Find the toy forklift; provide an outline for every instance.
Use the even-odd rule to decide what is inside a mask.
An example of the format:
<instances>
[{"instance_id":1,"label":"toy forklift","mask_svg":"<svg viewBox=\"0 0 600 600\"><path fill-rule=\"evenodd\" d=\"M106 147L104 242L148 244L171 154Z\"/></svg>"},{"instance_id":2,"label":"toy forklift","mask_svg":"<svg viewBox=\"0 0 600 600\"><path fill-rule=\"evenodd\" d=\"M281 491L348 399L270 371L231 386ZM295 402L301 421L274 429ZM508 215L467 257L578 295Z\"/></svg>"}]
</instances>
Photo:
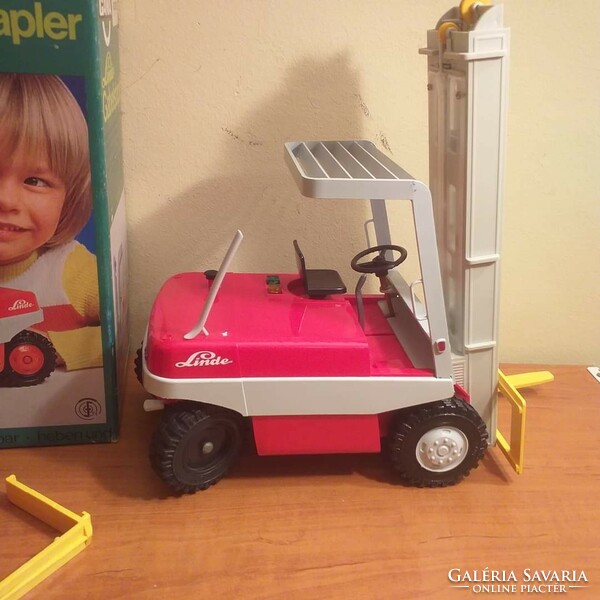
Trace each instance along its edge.
<instances>
[{"instance_id":1,"label":"toy forklift","mask_svg":"<svg viewBox=\"0 0 600 600\"><path fill-rule=\"evenodd\" d=\"M177 274L164 284L155 300L143 345L136 359L136 373L153 398L146 400L145 410L164 409L164 416L151 445L151 462L158 475L179 494L205 489L227 473L239 453L246 425L251 429L259 455L343 453L384 453L403 481L419 486L438 487L457 483L478 464L489 444L494 442L498 376L497 348L500 217L504 160L508 31L502 27L502 7L463 0L460 6L448 12L428 36L430 139L430 190L368 141L311 141L286 143L284 157L302 194L314 198L370 199L376 243L348 260L359 277L352 294L330 263L325 269L309 267L298 240L292 242L298 270L292 273L230 273L226 271L243 237L238 231L218 271ZM400 271L408 250L391 240L385 201L411 202L421 277L407 282ZM380 294L365 294L362 290L368 276L378 278Z\"/></svg>"}]
</instances>

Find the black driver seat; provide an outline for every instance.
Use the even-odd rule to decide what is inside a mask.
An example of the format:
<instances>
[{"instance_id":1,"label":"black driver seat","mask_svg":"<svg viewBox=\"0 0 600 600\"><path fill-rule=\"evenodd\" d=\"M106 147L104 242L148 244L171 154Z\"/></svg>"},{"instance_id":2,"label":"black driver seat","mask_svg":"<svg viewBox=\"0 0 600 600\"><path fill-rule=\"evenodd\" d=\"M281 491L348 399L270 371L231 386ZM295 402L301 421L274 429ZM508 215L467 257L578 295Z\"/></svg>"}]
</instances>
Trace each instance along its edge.
<instances>
[{"instance_id":1,"label":"black driver seat","mask_svg":"<svg viewBox=\"0 0 600 600\"><path fill-rule=\"evenodd\" d=\"M339 274L336 270L328 269L306 269L304 256L296 239L293 243L295 251L299 273L301 275L304 286L309 298L323 298L329 295L340 294L344 294L347 290L345 285Z\"/></svg>"}]
</instances>

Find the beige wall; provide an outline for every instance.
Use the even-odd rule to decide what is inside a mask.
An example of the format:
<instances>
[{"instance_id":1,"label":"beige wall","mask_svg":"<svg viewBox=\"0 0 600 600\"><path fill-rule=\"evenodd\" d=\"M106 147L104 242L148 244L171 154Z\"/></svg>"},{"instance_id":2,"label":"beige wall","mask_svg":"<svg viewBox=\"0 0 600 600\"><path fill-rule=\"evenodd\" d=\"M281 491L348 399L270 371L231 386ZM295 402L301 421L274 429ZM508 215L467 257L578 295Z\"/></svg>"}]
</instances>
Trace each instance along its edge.
<instances>
[{"instance_id":1,"label":"beige wall","mask_svg":"<svg viewBox=\"0 0 600 600\"><path fill-rule=\"evenodd\" d=\"M426 33L452 4L447 0L179 0L120 1L125 172L129 216L132 336L135 344L141 339L154 295L165 278L178 271L216 268L236 227L246 235L234 265L235 270L293 272L292 238L299 238L310 265L339 268L351 288L356 279L348 267L351 256L364 247L362 231L366 202L304 200L297 192L282 160L284 140L370 138L416 177L428 181L426 59L418 54ZM503 244L500 352L502 361L600 364L600 205L598 178L600 170L600 41L600 2L584 0L572 4L557 0L505 0L505 21L512 31L508 149ZM406 210L392 211L399 243L414 244Z\"/></svg>"}]
</instances>

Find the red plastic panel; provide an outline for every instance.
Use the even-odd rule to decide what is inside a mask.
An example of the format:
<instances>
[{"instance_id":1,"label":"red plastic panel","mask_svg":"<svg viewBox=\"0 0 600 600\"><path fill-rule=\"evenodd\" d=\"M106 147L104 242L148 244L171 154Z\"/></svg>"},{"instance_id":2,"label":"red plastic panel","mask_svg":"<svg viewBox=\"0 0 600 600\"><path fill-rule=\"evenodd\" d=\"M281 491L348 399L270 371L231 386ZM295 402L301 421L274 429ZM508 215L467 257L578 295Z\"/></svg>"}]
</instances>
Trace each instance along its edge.
<instances>
[{"instance_id":1,"label":"red plastic panel","mask_svg":"<svg viewBox=\"0 0 600 600\"><path fill-rule=\"evenodd\" d=\"M246 377L319 377L366 376L370 375L368 347L366 343L351 343L339 344L323 342L305 342L299 341L295 343L283 342L276 344L239 344L238 351L241 364L242 375Z\"/></svg>"},{"instance_id":2,"label":"red plastic panel","mask_svg":"<svg viewBox=\"0 0 600 600\"><path fill-rule=\"evenodd\" d=\"M210 336L200 335L188 341L182 336L195 326L209 291L209 283L202 273L182 273L171 278L164 284L154 303L148 331L147 366L154 375L178 379L258 377L431 376L431 371L415 369L387 322L378 305L382 296L365 296L365 331L358 323L355 299L351 296L334 296L323 299L310 299L298 293L297 274L280 274L280 294L270 293L265 274L227 273L206 324Z\"/></svg>"},{"instance_id":3,"label":"red plastic panel","mask_svg":"<svg viewBox=\"0 0 600 600\"><path fill-rule=\"evenodd\" d=\"M310 415L306 416L293 416L253 417L252 421L258 455L326 454L345 453L376 453L381 451L379 421L377 415Z\"/></svg>"},{"instance_id":4,"label":"red plastic panel","mask_svg":"<svg viewBox=\"0 0 600 600\"><path fill-rule=\"evenodd\" d=\"M355 310L345 297L334 297L321 300L312 300L288 291L288 285L298 276L294 274L281 275L281 294L270 294L264 274L227 273L206 324L209 336L200 335L189 341L182 336L196 324L209 289L208 283L201 273L183 273L173 277L164 284L153 306L148 335L148 367L154 374L174 378L215 378L277 376L368 376L370 372L368 344L357 320Z\"/></svg>"},{"instance_id":5,"label":"red plastic panel","mask_svg":"<svg viewBox=\"0 0 600 600\"><path fill-rule=\"evenodd\" d=\"M455 395L466 402L470 404L471 400L469 393L460 385L456 383L454 385Z\"/></svg>"},{"instance_id":6,"label":"red plastic panel","mask_svg":"<svg viewBox=\"0 0 600 600\"><path fill-rule=\"evenodd\" d=\"M397 413L396 411L389 411L391 412L382 413L378 415L379 422L379 426L381 438L385 438L387 437L394 419Z\"/></svg>"}]
</instances>

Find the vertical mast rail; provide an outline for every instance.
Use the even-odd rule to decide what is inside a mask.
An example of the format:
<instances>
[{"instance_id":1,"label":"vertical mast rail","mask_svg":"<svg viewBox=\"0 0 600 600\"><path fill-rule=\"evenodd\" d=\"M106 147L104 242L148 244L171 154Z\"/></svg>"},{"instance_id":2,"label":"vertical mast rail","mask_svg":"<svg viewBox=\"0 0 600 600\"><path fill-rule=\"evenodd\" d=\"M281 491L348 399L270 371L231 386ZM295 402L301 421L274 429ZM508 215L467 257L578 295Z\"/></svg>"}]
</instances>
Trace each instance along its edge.
<instances>
[{"instance_id":1,"label":"vertical mast rail","mask_svg":"<svg viewBox=\"0 0 600 600\"><path fill-rule=\"evenodd\" d=\"M509 31L503 27L503 7L499 5L480 6L470 19L461 22L459 13L447 13L436 29L428 32L428 46L420 52L428 56L430 167L430 187L432 191L437 235L453 357L453 369L457 382L467 389L475 407L485 420L493 443L496 430L498 373L499 269L506 127ZM459 23L460 27L443 27L450 20ZM440 32L446 37L440 44Z\"/></svg>"}]
</instances>

